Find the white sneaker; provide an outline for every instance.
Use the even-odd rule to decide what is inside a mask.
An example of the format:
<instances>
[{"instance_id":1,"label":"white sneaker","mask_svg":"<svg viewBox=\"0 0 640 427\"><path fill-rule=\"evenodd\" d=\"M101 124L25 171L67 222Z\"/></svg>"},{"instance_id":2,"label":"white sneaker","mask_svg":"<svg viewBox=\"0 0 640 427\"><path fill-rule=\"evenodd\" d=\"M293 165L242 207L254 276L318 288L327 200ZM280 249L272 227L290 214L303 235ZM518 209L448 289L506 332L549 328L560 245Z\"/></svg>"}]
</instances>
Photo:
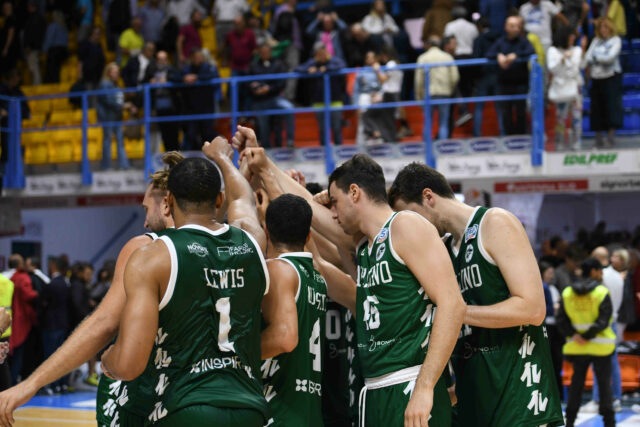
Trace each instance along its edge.
<instances>
[{"instance_id":1,"label":"white sneaker","mask_svg":"<svg viewBox=\"0 0 640 427\"><path fill-rule=\"evenodd\" d=\"M599 403L592 400L580 407L580 412L593 413L597 413L599 409Z\"/></svg>"},{"instance_id":2,"label":"white sneaker","mask_svg":"<svg viewBox=\"0 0 640 427\"><path fill-rule=\"evenodd\" d=\"M622 409L621 401L618 399L617 399L613 401L613 408L615 412L620 412Z\"/></svg>"}]
</instances>

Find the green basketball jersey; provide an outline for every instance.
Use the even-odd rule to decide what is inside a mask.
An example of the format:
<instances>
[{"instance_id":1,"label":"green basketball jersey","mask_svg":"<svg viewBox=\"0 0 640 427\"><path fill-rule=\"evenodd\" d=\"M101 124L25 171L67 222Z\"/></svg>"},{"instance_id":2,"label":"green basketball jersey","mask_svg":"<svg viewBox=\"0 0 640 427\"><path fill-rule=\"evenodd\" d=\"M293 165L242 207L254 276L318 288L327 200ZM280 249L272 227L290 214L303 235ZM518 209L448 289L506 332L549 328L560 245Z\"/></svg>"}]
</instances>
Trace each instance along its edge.
<instances>
[{"instance_id":1,"label":"green basketball jersey","mask_svg":"<svg viewBox=\"0 0 640 427\"><path fill-rule=\"evenodd\" d=\"M414 275L394 251L392 242L391 225L397 214L394 213L384 225L369 248L366 241L357 249L358 277L356 307L356 336L362 371L364 378L376 377L410 367L421 365L424 361L427 349L435 307Z\"/></svg>"},{"instance_id":2,"label":"green basketball jersey","mask_svg":"<svg viewBox=\"0 0 640 427\"><path fill-rule=\"evenodd\" d=\"M542 425L555 426L564 424L550 353L546 329L542 326L525 325L511 328L491 329L463 325L452 359L456 380L456 391L458 398L458 425L484 427L538 426ZM482 246L480 233L481 223L487 209L482 207L477 209L468 223L459 252L452 247L451 239L447 240L446 245L451 257L463 298L468 305L491 305L506 300L510 295L507 285L499 269Z\"/></svg>"},{"instance_id":3,"label":"green basketball jersey","mask_svg":"<svg viewBox=\"0 0 640 427\"><path fill-rule=\"evenodd\" d=\"M325 333L326 297L326 282L319 272L314 269L311 253L284 253L279 258L290 264L298 272L299 284L296 296L296 304L298 320L298 344L294 350L263 361L262 368L262 377L264 381L264 393L270 407L272 417L266 425L271 426L306 426L310 427L323 426L322 401L322 368L323 338Z\"/></svg>"},{"instance_id":4,"label":"green basketball jersey","mask_svg":"<svg viewBox=\"0 0 640 427\"><path fill-rule=\"evenodd\" d=\"M226 225L216 231L197 225L190 224L159 238L167 245L171 260L171 273L168 286L159 306L159 326L149 364L155 369L154 404L146 420L153 423L180 409L193 405L209 405L224 408L257 409L266 416L267 410L259 376L260 360L260 309L262 298L268 287L268 275L265 262L259 247L253 238L241 229Z\"/></svg>"}]
</instances>

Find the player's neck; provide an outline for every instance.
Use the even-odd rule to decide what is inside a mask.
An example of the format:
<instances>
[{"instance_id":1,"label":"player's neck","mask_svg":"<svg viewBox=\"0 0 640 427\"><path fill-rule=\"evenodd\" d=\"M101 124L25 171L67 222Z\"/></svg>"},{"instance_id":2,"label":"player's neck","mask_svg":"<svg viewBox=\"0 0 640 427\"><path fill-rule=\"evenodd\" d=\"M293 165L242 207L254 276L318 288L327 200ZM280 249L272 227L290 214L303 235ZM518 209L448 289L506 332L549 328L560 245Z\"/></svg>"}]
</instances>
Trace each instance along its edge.
<instances>
[{"instance_id":1,"label":"player's neck","mask_svg":"<svg viewBox=\"0 0 640 427\"><path fill-rule=\"evenodd\" d=\"M208 213L206 214L192 214L176 215L174 218L176 228L179 228L185 225L198 225L213 230L217 230L223 226L215 220L215 215Z\"/></svg>"},{"instance_id":2,"label":"player's neck","mask_svg":"<svg viewBox=\"0 0 640 427\"><path fill-rule=\"evenodd\" d=\"M468 223L475 210L475 208L468 205L457 200L448 200L447 206L442 216L445 220L444 230L452 235L455 243L459 242L462 237L463 236Z\"/></svg>"},{"instance_id":3,"label":"player's neck","mask_svg":"<svg viewBox=\"0 0 640 427\"><path fill-rule=\"evenodd\" d=\"M361 212L360 223L360 231L371 241L376 237L385 223L394 212L388 204L373 204L368 206Z\"/></svg>"}]
</instances>

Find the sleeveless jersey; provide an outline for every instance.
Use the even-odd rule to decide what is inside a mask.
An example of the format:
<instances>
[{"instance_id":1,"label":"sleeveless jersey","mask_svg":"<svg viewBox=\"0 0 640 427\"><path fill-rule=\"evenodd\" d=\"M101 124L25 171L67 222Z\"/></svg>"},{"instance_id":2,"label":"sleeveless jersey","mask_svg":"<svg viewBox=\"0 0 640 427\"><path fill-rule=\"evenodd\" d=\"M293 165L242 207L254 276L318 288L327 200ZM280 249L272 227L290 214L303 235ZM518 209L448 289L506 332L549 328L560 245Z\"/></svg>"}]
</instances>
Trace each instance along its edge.
<instances>
[{"instance_id":1,"label":"sleeveless jersey","mask_svg":"<svg viewBox=\"0 0 640 427\"><path fill-rule=\"evenodd\" d=\"M421 365L424 361L427 349L435 307L416 278L395 252L392 244L391 225L397 214L394 213L381 229L369 248L366 240L357 250L358 277L356 305L357 344L363 376L367 378L376 377L410 367Z\"/></svg>"},{"instance_id":2,"label":"sleeveless jersey","mask_svg":"<svg viewBox=\"0 0 640 427\"><path fill-rule=\"evenodd\" d=\"M142 375L132 381L127 382L118 380L113 380L102 374L97 389L96 406L98 427L116 427L129 424L123 418L127 412L135 415L144 419L151 409L153 402L153 390L155 375L154 371L148 366ZM154 240L176 229L168 228L158 232L148 232L144 234Z\"/></svg>"},{"instance_id":3,"label":"sleeveless jersey","mask_svg":"<svg viewBox=\"0 0 640 427\"><path fill-rule=\"evenodd\" d=\"M322 369L323 339L325 332L326 298L327 289L325 279L314 269L311 253L283 253L279 258L289 263L297 272L299 280L296 302L298 321L298 344L294 350L263 361L262 368L262 377L264 381L264 393L269 405L272 417L266 425L271 427L282 426L323 427L322 402Z\"/></svg>"},{"instance_id":4,"label":"sleeveless jersey","mask_svg":"<svg viewBox=\"0 0 640 427\"><path fill-rule=\"evenodd\" d=\"M250 235L240 229L226 225L216 231L197 225L190 224L159 238L167 245L171 260L171 274L167 289L159 307L159 326L149 364L155 370L154 399L153 407L147 417L148 422L153 423L180 409L194 405L209 405L224 408L254 409L266 416L267 406L263 396L259 375L260 361L260 309L262 298L268 288L268 275L265 262L258 245Z\"/></svg>"},{"instance_id":5,"label":"sleeveless jersey","mask_svg":"<svg viewBox=\"0 0 640 427\"><path fill-rule=\"evenodd\" d=\"M458 397L458 425L463 426L473 425L479 427L522 427L546 425L551 426L563 425L563 419L557 387L555 382L546 329L542 326L525 325L518 327L495 329L463 326L452 360L456 379L456 393ZM491 305L506 300L510 295L507 285L499 269L481 245L480 225L487 209L481 207L474 212L465 231L459 253L452 247L451 237L445 242L452 260L462 295L468 305Z\"/></svg>"}]
</instances>

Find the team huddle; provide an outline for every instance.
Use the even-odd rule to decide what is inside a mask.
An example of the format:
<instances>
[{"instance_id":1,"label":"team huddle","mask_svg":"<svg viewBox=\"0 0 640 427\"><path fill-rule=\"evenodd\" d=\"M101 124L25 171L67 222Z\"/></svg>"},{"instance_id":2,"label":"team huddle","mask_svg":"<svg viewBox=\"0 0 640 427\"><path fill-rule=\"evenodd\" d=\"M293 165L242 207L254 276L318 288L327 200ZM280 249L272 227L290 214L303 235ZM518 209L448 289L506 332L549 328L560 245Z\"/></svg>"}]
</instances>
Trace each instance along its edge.
<instances>
[{"instance_id":1,"label":"team huddle","mask_svg":"<svg viewBox=\"0 0 640 427\"><path fill-rule=\"evenodd\" d=\"M45 385L72 370L105 347L96 407L98 426L407 426L558 426L564 423L544 326L545 307L543 289L537 263L523 227L513 215L501 209L474 208L458 201L443 175L423 164L413 163L403 168L387 192L382 167L366 155L358 154L337 168L329 177L328 190L313 195L294 174L280 170L259 146L252 130L240 126L230 142L220 137L202 147L206 158L185 158L173 151L164 155L165 169L153 174L143 201L149 233L133 238L121 249L112 286L100 306L73 332L64 345L23 382L0 394L0 427L13 425L13 411ZM240 167L233 164L234 150L240 154Z\"/></svg>"}]
</instances>

